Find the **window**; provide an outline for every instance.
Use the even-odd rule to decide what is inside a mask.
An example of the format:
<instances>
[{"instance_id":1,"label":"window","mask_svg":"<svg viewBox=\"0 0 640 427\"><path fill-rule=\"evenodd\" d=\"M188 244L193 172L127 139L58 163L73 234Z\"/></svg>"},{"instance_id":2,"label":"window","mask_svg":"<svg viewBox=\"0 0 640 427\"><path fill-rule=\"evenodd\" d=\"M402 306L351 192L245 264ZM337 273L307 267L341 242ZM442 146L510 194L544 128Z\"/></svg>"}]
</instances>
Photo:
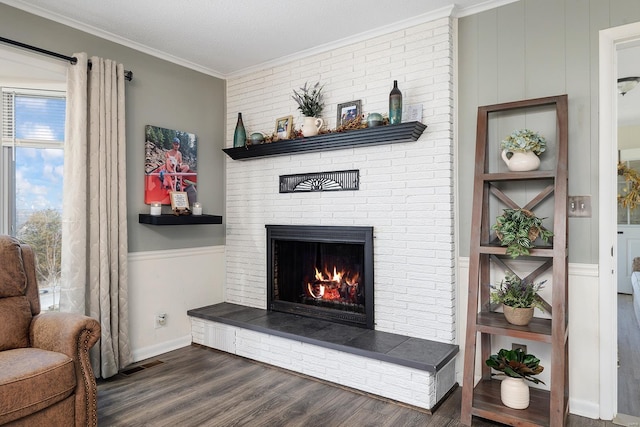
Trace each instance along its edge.
<instances>
[{"instance_id":1,"label":"window","mask_svg":"<svg viewBox=\"0 0 640 427\"><path fill-rule=\"evenodd\" d=\"M63 174L65 113L66 101L64 92L9 88L2 88L1 114L2 118L0 161L0 232L10 234L31 245L37 257L37 270L42 310L57 310L59 295Z\"/></svg>"},{"instance_id":2,"label":"window","mask_svg":"<svg viewBox=\"0 0 640 427\"><path fill-rule=\"evenodd\" d=\"M640 208L632 209L628 207L623 207L619 202L617 211L618 215L618 225L640 225ZM623 176L618 175L618 195L624 195L629 191L630 187L629 183L625 180ZM628 160L623 163L630 169L640 173L640 160Z\"/></svg>"}]
</instances>

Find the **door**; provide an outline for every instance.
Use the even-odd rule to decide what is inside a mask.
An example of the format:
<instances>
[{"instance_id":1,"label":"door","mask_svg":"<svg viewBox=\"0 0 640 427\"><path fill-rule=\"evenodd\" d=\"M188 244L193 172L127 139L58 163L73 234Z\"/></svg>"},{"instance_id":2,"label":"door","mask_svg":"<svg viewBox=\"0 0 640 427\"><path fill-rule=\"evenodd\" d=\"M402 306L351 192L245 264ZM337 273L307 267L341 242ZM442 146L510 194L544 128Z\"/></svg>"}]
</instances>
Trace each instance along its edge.
<instances>
[{"instance_id":1,"label":"door","mask_svg":"<svg viewBox=\"0 0 640 427\"><path fill-rule=\"evenodd\" d=\"M640 268L640 206L626 205L618 202L617 217L617 287L618 293L631 294L632 290L631 283L631 275L633 271L633 259L639 257L638 268ZM631 177L640 175L640 160L635 160L640 157L640 150L635 149L622 149L619 151L620 155L620 161L629 173L624 173L618 176L618 195L623 198L630 194L637 194L636 189L630 191L634 183Z\"/></svg>"}]
</instances>

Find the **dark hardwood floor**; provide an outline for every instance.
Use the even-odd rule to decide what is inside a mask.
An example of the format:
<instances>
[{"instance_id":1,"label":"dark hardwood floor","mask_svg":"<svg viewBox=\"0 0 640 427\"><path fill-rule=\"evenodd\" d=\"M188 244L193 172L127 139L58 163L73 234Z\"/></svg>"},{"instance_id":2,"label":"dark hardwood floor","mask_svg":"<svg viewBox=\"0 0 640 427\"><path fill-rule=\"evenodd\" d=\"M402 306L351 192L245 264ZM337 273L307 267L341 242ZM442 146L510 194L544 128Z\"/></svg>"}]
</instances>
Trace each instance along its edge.
<instances>
[{"instance_id":1,"label":"dark hardwood floor","mask_svg":"<svg viewBox=\"0 0 640 427\"><path fill-rule=\"evenodd\" d=\"M313 379L208 348L192 345L136 364L113 378L98 383L98 418L100 427L173 426L187 427L204 426L287 426L321 427L345 426L459 427L460 388L456 389L433 414L400 404ZM571 416L568 425L578 427L613 426L608 422ZM475 417L472 425L477 427L498 425Z\"/></svg>"},{"instance_id":2,"label":"dark hardwood floor","mask_svg":"<svg viewBox=\"0 0 640 427\"><path fill-rule=\"evenodd\" d=\"M618 412L636 417L640 417L640 351L640 329L633 310L633 297L630 295L618 294L618 359L619 363L618 372Z\"/></svg>"}]
</instances>

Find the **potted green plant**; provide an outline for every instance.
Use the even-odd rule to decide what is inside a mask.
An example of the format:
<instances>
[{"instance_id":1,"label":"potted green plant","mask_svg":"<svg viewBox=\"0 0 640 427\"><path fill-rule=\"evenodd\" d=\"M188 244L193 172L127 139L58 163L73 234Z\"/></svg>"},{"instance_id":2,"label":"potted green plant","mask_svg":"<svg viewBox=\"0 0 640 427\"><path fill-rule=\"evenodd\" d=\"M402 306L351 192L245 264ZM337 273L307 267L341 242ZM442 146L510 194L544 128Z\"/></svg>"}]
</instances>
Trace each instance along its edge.
<instances>
[{"instance_id":1,"label":"potted green plant","mask_svg":"<svg viewBox=\"0 0 640 427\"><path fill-rule=\"evenodd\" d=\"M539 157L546 149L546 140L536 132L526 129L521 129L514 132L501 141L502 158L510 171L529 171L538 169L540 165Z\"/></svg>"},{"instance_id":2,"label":"potted green plant","mask_svg":"<svg viewBox=\"0 0 640 427\"><path fill-rule=\"evenodd\" d=\"M545 383L541 380L533 376L545 370L540 364L540 360L532 354L526 354L522 348L516 348L512 350L507 350L503 348L496 354L492 354L485 362L490 368L503 373L505 375L500 386L500 398L505 406L515 409L525 409L529 407L529 387L523 380L530 381L535 384Z\"/></svg>"},{"instance_id":3,"label":"potted green plant","mask_svg":"<svg viewBox=\"0 0 640 427\"><path fill-rule=\"evenodd\" d=\"M496 218L496 222L491 228L496 231L496 234L500 241L502 246L507 246L506 254L514 258L524 255L530 255L529 250L535 247L533 243L538 237L547 244L553 235L553 232L543 227L543 219L536 217L531 211L524 209L514 209L508 208L503 210L503 214Z\"/></svg>"},{"instance_id":4,"label":"potted green plant","mask_svg":"<svg viewBox=\"0 0 640 427\"><path fill-rule=\"evenodd\" d=\"M298 108L304 116L302 128L302 132L305 137L317 135L324 123L322 119L318 117L321 113L324 107L323 95L322 90L323 88L318 81L314 86L308 86L308 82L305 82L304 86L300 88L300 92L293 90L294 95L292 97L298 105Z\"/></svg>"},{"instance_id":5,"label":"potted green plant","mask_svg":"<svg viewBox=\"0 0 640 427\"><path fill-rule=\"evenodd\" d=\"M538 294L546 282L546 280L537 283L530 281L523 281L519 277L512 273L507 273L504 279L497 285L490 285L492 291L490 296L491 302L503 305L504 316L509 323L521 326L527 325L533 317L535 307L545 311L545 309Z\"/></svg>"},{"instance_id":6,"label":"potted green plant","mask_svg":"<svg viewBox=\"0 0 640 427\"><path fill-rule=\"evenodd\" d=\"M527 380L537 384L545 382L533 376L539 374L545 369L540 364L540 360L532 354L526 354L524 350L520 348L511 350L501 349L497 354L493 354L485 361L486 365L495 370L503 373L505 376L501 383L501 400L505 406L515 409L526 409L529 405L529 387L523 380Z\"/></svg>"}]
</instances>

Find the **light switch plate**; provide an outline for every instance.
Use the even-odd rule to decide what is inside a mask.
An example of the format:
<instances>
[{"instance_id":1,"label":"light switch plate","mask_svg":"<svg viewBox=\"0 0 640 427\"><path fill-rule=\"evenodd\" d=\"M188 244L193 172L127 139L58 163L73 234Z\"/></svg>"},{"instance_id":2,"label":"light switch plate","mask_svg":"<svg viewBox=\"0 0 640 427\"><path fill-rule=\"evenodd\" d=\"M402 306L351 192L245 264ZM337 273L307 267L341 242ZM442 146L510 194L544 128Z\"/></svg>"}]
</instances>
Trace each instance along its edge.
<instances>
[{"instance_id":1,"label":"light switch plate","mask_svg":"<svg viewBox=\"0 0 640 427\"><path fill-rule=\"evenodd\" d=\"M581 217L590 218L592 215L591 196L569 196L568 201L567 212L569 217Z\"/></svg>"}]
</instances>

